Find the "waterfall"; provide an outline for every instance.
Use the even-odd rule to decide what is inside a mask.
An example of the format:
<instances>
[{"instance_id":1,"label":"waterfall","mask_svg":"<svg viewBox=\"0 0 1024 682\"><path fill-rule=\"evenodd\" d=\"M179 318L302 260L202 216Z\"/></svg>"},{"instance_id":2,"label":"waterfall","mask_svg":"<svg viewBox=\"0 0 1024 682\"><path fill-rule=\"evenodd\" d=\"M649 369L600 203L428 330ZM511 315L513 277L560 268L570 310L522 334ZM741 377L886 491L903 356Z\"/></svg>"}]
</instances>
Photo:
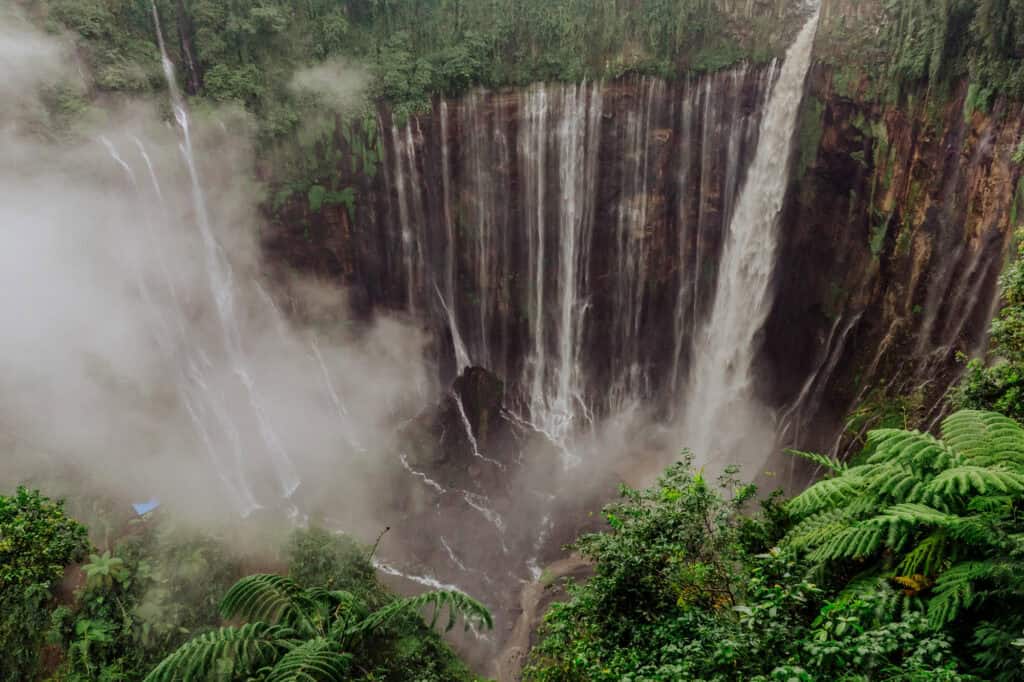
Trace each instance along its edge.
<instances>
[{"instance_id":1,"label":"waterfall","mask_svg":"<svg viewBox=\"0 0 1024 682\"><path fill-rule=\"evenodd\" d=\"M686 443L702 458L725 453L737 445L740 432L751 433L754 438L764 437L758 429L769 425L745 423L766 418L757 407L753 391L754 358L758 349L757 338L768 316L772 303L771 287L778 243L777 224L788 180L791 147L818 22L817 11L803 28L788 51L762 121L758 147L731 221L723 249L711 315L702 331L695 339L695 367L684 406Z\"/></svg>"},{"instance_id":2,"label":"waterfall","mask_svg":"<svg viewBox=\"0 0 1024 682\"><path fill-rule=\"evenodd\" d=\"M442 294L439 288L435 285L435 289L441 306L445 313L452 338L456 363L456 372L460 374L466 369L473 366L461 336L453 311Z\"/></svg>"},{"instance_id":3,"label":"waterfall","mask_svg":"<svg viewBox=\"0 0 1024 682\"><path fill-rule=\"evenodd\" d=\"M601 115L601 96L598 87L584 84L560 89L556 98L551 97L544 86L539 86L531 96L537 98L529 112L537 114L536 125L525 147L528 168L533 161L543 171L549 134L554 136L553 150L557 155L558 206L553 216L545 212L543 198L539 201L531 231L532 249L531 285L534 289L534 351L529 363L530 409L534 421L557 442L564 442L580 424L580 406L583 402L582 371L579 363L580 335L586 314L588 293L586 259L594 217L592 188L596 181L597 133ZM548 115L547 105L552 99L560 115L553 131L544 124ZM543 192L543 172L536 176L538 192ZM549 245L554 252L549 258L547 252ZM549 314L545 306L554 307Z\"/></svg>"},{"instance_id":4,"label":"waterfall","mask_svg":"<svg viewBox=\"0 0 1024 682\"><path fill-rule=\"evenodd\" d=\"M281 495L286 498L294 493L300 482L294 464L282 444L263 405L244 352L236 309L237 288L230 263L214 233L193 148L189 115L184 101L177 87L173 65L167 54L158 12L154 2L152 12L165 76L176 121L182 136L179 148L188 170L193 206L202 241L210 292L216 308L223 341L223 349L232 371L247 401L263 445L275 472ZM212 361L208 351L197 348L192 350L182 390L184 403L210 456L241 511L246 514L256 506L252 492L246 482L243 467L245 456L238 429L222 404L227 397L215 394L205 376ZM211 432L214 423L224 435L233 455L233 463L226 462ZM162 194L150 161L140 142L139 148L151 173L157 195L162 200Z\"/></svg>"},{"instance_id":5,"label":"waterfall","mask_svg":"<svg viewBox=\"0 0 1024 682\"><path fill-rule=\"evenodd\" d=\"M670 405L689 379L694 333L710 312L706 292L713 290L725 229L758 138L760 117L778 71L772 68L742 67L675 83L648 77L577 84L537 84L520 91L475 91L457 99L438 99L431 116L398 123L385 108L377 118L384 151L383 210L371 221L365 281L387 283L373 289L381 304L413 313L444 337L440 346L459 370L471 362L491 370L507 382L512 409L563 449L570 464L573 437L599 418L657 398ZM440 305L426 305L435 294Z\"/></svg>"}]
</instances>

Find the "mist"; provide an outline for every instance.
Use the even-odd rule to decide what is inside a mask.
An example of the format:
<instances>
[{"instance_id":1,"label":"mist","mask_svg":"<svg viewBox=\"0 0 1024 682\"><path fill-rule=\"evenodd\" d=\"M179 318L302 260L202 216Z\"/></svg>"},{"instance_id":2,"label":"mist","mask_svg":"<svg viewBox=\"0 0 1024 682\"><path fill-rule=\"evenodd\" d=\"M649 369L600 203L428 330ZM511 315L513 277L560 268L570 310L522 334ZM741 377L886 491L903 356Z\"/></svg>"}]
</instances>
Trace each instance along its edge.
<instances>
[{"instance_id":1,"label":"mist","mask_svg":"<svg viewBox=\"0 0 1024 682\"><path fill-rule=\"evenodd\" d=\"M200 524L274 508L301 518L312 512L336 519L352 532L378 527L372 510L379 508L394 464L389 449L395 421L417 408L430 386L423 360L424 335L407 323L382 317L358 326L349 321L344 291L320 281L269 282L263 277L258 239L260 188L251 182L251 126L246 114L228 107L189 121L197 182L193 184L181 128L166 121L162 99L120 101L89 117L99 124L58 144L39 134L40 87L81 78L60 39L37 32L24 21L6 19L0 29L0 128L4 153L0 162L0 431L8 453L1 478L7 481L75 480L75 486L128 501L155 499ZM280 301L297 310L316 310L316 324L299 324L279 310Z\"/></svg>"},{"instance_id":2,"label":"mist","mask_svg":"<svg viewBox=\"0 0 1024 682\"><path fill-rule=\"evenodd\" d=\"M365 102L366 89L369 83L369 75L364 67L344 59L333 59L296 71L292 78L289 86L294 92L316 96L333 110L338 111L349 110Z\"/></svg>"}]
</instances>

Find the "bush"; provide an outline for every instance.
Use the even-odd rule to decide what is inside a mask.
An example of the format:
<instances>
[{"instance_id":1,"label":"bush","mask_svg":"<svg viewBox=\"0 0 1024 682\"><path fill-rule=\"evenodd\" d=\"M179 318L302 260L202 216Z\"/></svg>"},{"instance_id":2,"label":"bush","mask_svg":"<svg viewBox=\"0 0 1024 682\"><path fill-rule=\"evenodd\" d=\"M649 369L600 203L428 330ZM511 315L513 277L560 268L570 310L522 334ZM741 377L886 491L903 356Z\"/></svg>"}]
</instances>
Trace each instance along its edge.
<instances>
[{"instance_id":1,"label":"bush","mask_svg":"<svg viewBox=\"0 0 1024 682\"><path fill-rule=\"evenodd\" d=\"M0 652L0 679L12 681L34 680L39 667L39 653L50 622L50 614L56 606L55 592L64 575L66 566L82 559L90 547L85 527L66 515L63 502L49 500L38 492L19 487L13 496L0 496Z\"/></svg>"}]
</instances>

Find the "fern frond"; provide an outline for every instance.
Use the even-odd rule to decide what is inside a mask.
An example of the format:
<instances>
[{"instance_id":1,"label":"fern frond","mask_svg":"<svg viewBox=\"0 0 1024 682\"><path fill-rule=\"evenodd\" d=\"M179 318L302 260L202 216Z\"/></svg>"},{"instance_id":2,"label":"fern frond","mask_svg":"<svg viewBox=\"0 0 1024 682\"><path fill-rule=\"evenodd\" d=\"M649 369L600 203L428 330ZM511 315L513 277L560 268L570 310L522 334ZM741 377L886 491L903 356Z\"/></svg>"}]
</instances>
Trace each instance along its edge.
<instances>
[{"instance_id":1,"label":"fern frond","mask_svg":"<svg viewBox=\"0 0 1024 682\"><path fill-rule=\"evenodd\" d=\"M975 465L962 465L942 472L927 486L926 494L941 497L947 497L955 494L963 496L970 494L985 495L992 493L999 494L1018 494L1024 491L1024 475L1000 466L987 467Z\"/></svg>"},{"instance_id":2,"label":"fern frond","mask_svg":"<svg viewBox=\"0 0 1024 682\"><path fill-rule=\"evenodd\" d=\"M800 518L819 511L845 505L862 493L864 489L864 482L860 476L852 476L848 473L835 478L819 481L799 495L795 497L786 504L786 509L794 516Z\"/></svg>"},{"instance_id":3,"label":"fern frond","mask_svg":"<svg viewBox=\"0 0 1024 682\"><path fill-rule=\"evenodd\" d=\"M822 562L846 559L860 559L876 553L882 546L882 540L885 533L885 528L866 522L861 522L856 525L848 528L836 534L810 554L810 558L814 561Z\"/></svg>"},{"instance_id":4,"label":"fern frond","mask_svg":"<svg viewBox=\"0 0 1024 682\"><path fill-rule=\"evenodd\" d=\"M934 576L940 573L948 559L946 550L947 546L947 536L942 530L934 532L919 543L914 549L907 553L898 566L898 571L908 575L922 574L928 576Z\"/></svg>"},{"instance_id":5,"label":"fern frond","mask_svg":"<svg viewBox=\"0 0 1024 682\"><path fill-rule=\"evenodd\" d=\"M290 647L289 639L296 634L286 627L261 623L251 623L238 628L227 627L201 635L193 639L168 656L145 678L144 682L184 682L209 679L215 671L227 674L230 679L245 679L247 675L268 664Z\"/></svg>"},{"instance_id":6,"label":"fern frond","mask_svg":"<svg viewBox=\"0 0 1024 682\"><path fill-rule=\"evenodd\" d=\"M917 471L909 466L898 464L882 464L872 465L865 465L864 477L866 482L866 487L872 495L880 499L895 503L904 502L921 502L922 483L928 480Z\"/></svg>"},{"instance_id":7,"label":"fern frond","mask_svg":"<svg viewBox=\"0 0 1024 682\"><path fill-rule=\"evenodd\" d=\"M841 473L845 471L849 468L847 464L835 458L821 454L791 449L787 449L785 453L807 460L820 467L835 473Z\"/></svg>"},{"instance_id":8,"label":"fern frond","mask_svg":"<svg viewBox=\"0 0 1024 682\"><path fill-rule=\"evenodd\" d=\"M988 495L973 497L968 504L968 510L985 514L1003 514L1008 515L1012 513L1014 501L1013 496Z\"/></svg>"},{"instance_id":9,"label":"fern frond","mask_svg":"<svg viewBox=\"0 0 1024 682\"><path fill-rule=\"evenodd\" d=\"M998 413L964 410L951 415L943 422L942 429L943 439L969 462L979 466L988 466L1001 463L1017 467L1024 467L1024 429L1015 421Z\"/></svg>"},{"instance_id":10,"label":"fern frond","mask_svg":"<svg viewBox=\"0 0 1024 682\"><path fill-rule=\"evenodd\" d=\"M929 601L928 610L929 623L933 628L938 629L955 620L963 610L967 609L974 603L976 596L974 583L988 576L992 568L989 562L965 562L954 566L942 574L936 582L934 597Z\"/></svg>"},{"instance_id":11,"label":"fern frond","mask_svg":"<svg viewBox=\"0 0 1024 682\"><path fill-rule=\"evenodd\" d=\"M310 633L314 630L309 618L316 609L316 605L305 590L288 577L272 574L255 574L240 579L225 595L220 605L220 610L223 617L229 620L239 618L250 621L259 621L276 624L283 624Z\"/></svg>"},{"instance_id":12,"label":"fern frond","mask_svg":"<svg viewBox=\"0 0 1024 682\"><path fill-rule=\"evenodd\" d=\"M346 679L352 656L338 650L338 644L323 638L315 638L296 647L283 656L273 667L265 679L265 682L341 682Z\"/></svg>"},{"instance_id":13,"label":"fern frond","mask_svg":"<svg viewBox=\"0 0 1024 682\"><path fill-rule=\"evenodd\" d=\"M909 431L894 429L880 429L868 433L868 445L873 448L873 453L868 460L868 464L899 464L920 471L940 471L959 462L955 452L931 435L917 431Z\"/></svg>"},{"instance_id":14,"label":"fern frond","mask_svg":"<svg viewBox=\"0 0 1024 682\"><path fill-rule=\"evenodd\" d=\"M848 508L840 508L820 512L810 516L795 526L784 538L785 545L790 549L801 550L817 546L832 537L837 533L847 528L856 520L850 513Z\"/></svg>"},{"instance_id":15,"label":"fern frond","mask_svg":"<svg viewBox=\"0 0 1024 682\"><path fill-rule=\"evenodd\" d=\"M942 526L947 525L955 521L956 517L940 512L923 504L904 503L890 507L865 523L886 532L884 543L887 548L900 550L913 535L914 528L920 526Z\"/></svg>"},{"instance_id":16,"label":"fern frond","mask_svg":"<svg viewBox=\"0 0 1024 682\"><path fill-rule=\"evenodd\" d=\"M445 629L447 631L453 628L458 618L462 617L466 622L467 629L474 624L478 624L489 629L493 628L493 619L488 609L480 603L463 593L456 591L433 591L414 597L397 600L372 614L346 631L346 635L351 636L379 628L401 613L411 611L417 612L430 605L433 610L431 628L435 625L439 613L447 607L449 613L449 619Z\"/></svg>"},{"instance_id":17,"label":"fern frond","mask_svg":"<svg viewBox=\"0 0 1024 682\"><path fill-rule=\"evenodd\" d=\"M906 613L923 611L924 605L920 597L913 595L907 595L904 591L893 589L890 574L882 574L872 571L854 578L837 596L836 603L850 603L859 601L873 604L872 617L875 623L887 623L899 619Z\"/></svg>"}]
</instances>

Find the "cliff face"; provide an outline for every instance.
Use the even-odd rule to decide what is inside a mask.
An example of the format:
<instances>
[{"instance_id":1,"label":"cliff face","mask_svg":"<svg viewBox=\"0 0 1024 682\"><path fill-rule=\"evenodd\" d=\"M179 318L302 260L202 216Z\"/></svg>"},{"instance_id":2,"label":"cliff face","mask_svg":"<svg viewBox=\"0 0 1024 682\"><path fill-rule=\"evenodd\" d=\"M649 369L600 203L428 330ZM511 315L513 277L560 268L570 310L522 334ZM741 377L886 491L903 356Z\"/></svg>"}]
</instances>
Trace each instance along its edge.
<instances>
[{"instance_id":1,"label":"cliff face","mask_svg":"<svg viewBox=\"0 0 1024 682\"><path fill-rule=\"evenodd\" d=\"M863 93L868 82L844 82L834 70L819 65L809 79L798 152L800 159L783 215L784 239L779 261L777 302L765 332L763 393L770 404L789 404L801 418L790 421L790 438L800 441L800 427L816 419L832 424L873 390L882 389L892 395L915 394L927 426L942 415L944 393L959 375L958 353L973 355L983 350L989 320L997 303L998 279L1016 220L1015 202L1022 169L1011 158L1022 133L1019 103L998 102L991 112L965 111L966 85L941 102L919 97L892 104L873 103Z\"/></svg>"},{"instance_id":2,"label":"cliff face","mask_svg":"<svg viewBox=\"0 0 1024 682\"><path fill-rule=\"evenodd\" d=\"M664 419L679 415L692 344L710 310L722 238L756 144L761 111L776 73L771 66L742 68L675 84L649 79L471 94L455 101L437 100L431 114L399 123L383 108L378 116L380 169L372 178L341 162L336 185L355 187L356 206L325 205L315 212L304 201L289 204L265 244L273 259L349 284L357 311L406 311L434 332L441 381L455 376L456 346L507 381L511 408L553 436L638 402L649 405ZM763 334L757 378L759 394L778 413L785 442L819 447L828 442L845 412L879 386L893 393L918 391L931 419L941 413L941 397L957 374L956 354L981 350L1009 237L1019 170L1010 159L1021 133L1020 109L1001 102L990 112L964 113L965 88L941 103L922 97L881 105L865 94L866 87L821 64L810 75L782 221L774 308ZM338 134L332 144L342 160L353 150L348 137Z\"/></svg>"}]
</instances>

